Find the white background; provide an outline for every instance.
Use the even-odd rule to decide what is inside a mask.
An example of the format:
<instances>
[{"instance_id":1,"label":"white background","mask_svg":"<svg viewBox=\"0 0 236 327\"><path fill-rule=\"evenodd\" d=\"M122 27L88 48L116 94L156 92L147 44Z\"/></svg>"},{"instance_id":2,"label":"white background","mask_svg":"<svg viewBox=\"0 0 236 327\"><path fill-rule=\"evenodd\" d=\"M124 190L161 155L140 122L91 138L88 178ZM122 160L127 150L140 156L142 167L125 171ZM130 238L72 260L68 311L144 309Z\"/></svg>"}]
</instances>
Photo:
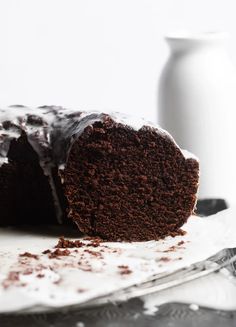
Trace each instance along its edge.
<instances>
[{"instance_id":1,"label":"white background","mask_svg":"<svg viewBox=\"0 0 236 327\"><path fill-rule=\"evenodd\" d=\"M163 38L166 33L178 29L189 29L197 31L221 30L230 32L232 42L229 49L234 62L236 63L236 6L234 0L93 0L0 0L0 104L19 104L34 105L53 104L77 107L83 109L99 109L104 110L111 109L143 116L150 120L156 120L157 102L157 88L160 72L167 57L168 50Z\"/></svg>"}]
</instances>

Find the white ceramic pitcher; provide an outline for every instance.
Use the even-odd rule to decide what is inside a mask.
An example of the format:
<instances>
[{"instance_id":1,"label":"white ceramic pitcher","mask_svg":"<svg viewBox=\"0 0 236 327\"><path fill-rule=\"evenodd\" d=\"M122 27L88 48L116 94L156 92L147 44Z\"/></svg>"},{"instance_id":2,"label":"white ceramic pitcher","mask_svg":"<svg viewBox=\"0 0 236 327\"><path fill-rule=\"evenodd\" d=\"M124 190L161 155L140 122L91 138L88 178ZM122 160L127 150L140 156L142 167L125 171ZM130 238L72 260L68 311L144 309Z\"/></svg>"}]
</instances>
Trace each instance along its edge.
<instances>
[{"instance_id":1,"label":"white ceramic pitcher","mask_svg":"<svg viewBox=\"0 0 236 327\"><path fill-rule=\"evenodd\" d=\"M181 147L195 153L200 159L201 172L199 198L203 199L210 198L223 198L229 205L236 201L236 73L227 53L225 46L226 35L222 33L178 34L165 37L170 48L170 55L162 73L159 86L159 105L158 114L159 124L171 133Z\"/></svg>"}]
</instances>

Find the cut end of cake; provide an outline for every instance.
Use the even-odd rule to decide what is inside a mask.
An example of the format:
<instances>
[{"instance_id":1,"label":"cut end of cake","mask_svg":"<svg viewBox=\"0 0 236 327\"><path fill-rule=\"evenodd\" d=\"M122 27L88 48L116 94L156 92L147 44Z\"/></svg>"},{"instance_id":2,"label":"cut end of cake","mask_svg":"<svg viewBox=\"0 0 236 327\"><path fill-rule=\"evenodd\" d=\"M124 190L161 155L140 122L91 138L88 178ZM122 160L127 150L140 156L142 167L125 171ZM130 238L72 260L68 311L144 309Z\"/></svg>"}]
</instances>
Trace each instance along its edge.
<instances>
[{"instance_id":1,"label":"cut end of cake","mask_svg":"<svg viewBox=\"0 0 236 327\"><path fill-rule=\"evenodd\" d=\"M160 132L154 128L145 126L137 131L125 125L116 122L107 115L104 120L96 122L91 126L87 127L79 138L75 139L70 150L65 168L61 173L64 183L64 191L69 204L69 216L77 225L82 232L91 236L98 236L105 240L112 241L139 241L156 240L178 232L180 228L187 220L195 206L198 183L199 166L198 161L190 157L186 159L181 151L167 134Z\"/></svg>"}]
</instances>

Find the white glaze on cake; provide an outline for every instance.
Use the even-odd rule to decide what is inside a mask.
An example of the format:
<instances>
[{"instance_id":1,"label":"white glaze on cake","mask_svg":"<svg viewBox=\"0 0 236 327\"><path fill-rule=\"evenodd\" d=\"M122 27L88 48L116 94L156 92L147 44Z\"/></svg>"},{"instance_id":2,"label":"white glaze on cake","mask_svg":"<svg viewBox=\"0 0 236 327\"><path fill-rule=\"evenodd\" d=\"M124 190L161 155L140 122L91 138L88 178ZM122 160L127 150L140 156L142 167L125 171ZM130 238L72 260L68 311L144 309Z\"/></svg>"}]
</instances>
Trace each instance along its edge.
<instances>
[{"instance_id":1,"label":"white glaze on cake","mask_svg":"<svg viewBox=\"0 0 236 327\"><path fill-rule=\"evenodd\" d=\"M53 150L51 137L52 137L55 129L58 129L64 139L69 136L70 138L75 134L77 138L82 134L84 129L88 126L92 126L95 121L102 121L107 114L96 111L88 111L88 112L63 108L64 107L52 106L45 106L32 108L16 105L4 109L0 109L0 136L2 136L0 140L0 164L4 163L9 148L9 144L6 140L11 141L11 140L20 136L22 129L26 132L30 143L39 156L41 165L43 169L46 169L46 163L47 161L43 152L43 148L50 148L55 159L56 154L54 148ZM116 112L112 112L108 114L115 122L128 126L134 130L138 130L145 126L155 129L157 133L168 137L173 141L178 148L179 148L172 136L158 125L146 121L142 118L131 116ZM29 124L26 119L31 116L40 117L43 122L42 126ZM196 156L185 150L180 150L186 159L191 158L197 160ZM2 124L7 121L16 126L16 128L13 126L7 129L4 129ZM65 162L60 162L60 164L65 164ZM56 158L57 161L62 159Z\"/></svg>"}]
</instances>

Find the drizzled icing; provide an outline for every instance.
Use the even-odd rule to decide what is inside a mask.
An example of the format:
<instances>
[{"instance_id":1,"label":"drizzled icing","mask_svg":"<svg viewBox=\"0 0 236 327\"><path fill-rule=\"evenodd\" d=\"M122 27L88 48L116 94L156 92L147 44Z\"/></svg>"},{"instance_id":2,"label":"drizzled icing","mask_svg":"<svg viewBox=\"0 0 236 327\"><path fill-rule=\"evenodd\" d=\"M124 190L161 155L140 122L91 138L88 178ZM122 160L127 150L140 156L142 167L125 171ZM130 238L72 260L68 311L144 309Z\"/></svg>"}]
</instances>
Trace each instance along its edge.
<instances>
[{"instance_id":1,"label":"drizzled icing","mask_svg":"<svg viewBox=\"0 0 236 327\"><path fill-rule=\"evenodd\" d=\"M133 129L138 130L145 126L155 129L156 133L167 137L178 146L170 134L158 126L146 121L142 119L115 112L107 114L96 111L83 111L68 109L57 106L44 106L33 108L27 107L20 105L16 105L5 108L0 108L0 167L4 164L8 164L8 153L11 141L20 137L23 131L26 133L28 140L32 147L38 155L40 165L48 178L51 187L55 205L57 217L60 223L62 216L62 212L53 178L52 172L52 168L61 169L65 167L68 152L74 139L79 137L87 126L91 126L97 121L104 121L108 116L116 122ZM186 159L192 158L196 160L195 156L185 151L181 152Z\"/></svg>"}]
</instances>

